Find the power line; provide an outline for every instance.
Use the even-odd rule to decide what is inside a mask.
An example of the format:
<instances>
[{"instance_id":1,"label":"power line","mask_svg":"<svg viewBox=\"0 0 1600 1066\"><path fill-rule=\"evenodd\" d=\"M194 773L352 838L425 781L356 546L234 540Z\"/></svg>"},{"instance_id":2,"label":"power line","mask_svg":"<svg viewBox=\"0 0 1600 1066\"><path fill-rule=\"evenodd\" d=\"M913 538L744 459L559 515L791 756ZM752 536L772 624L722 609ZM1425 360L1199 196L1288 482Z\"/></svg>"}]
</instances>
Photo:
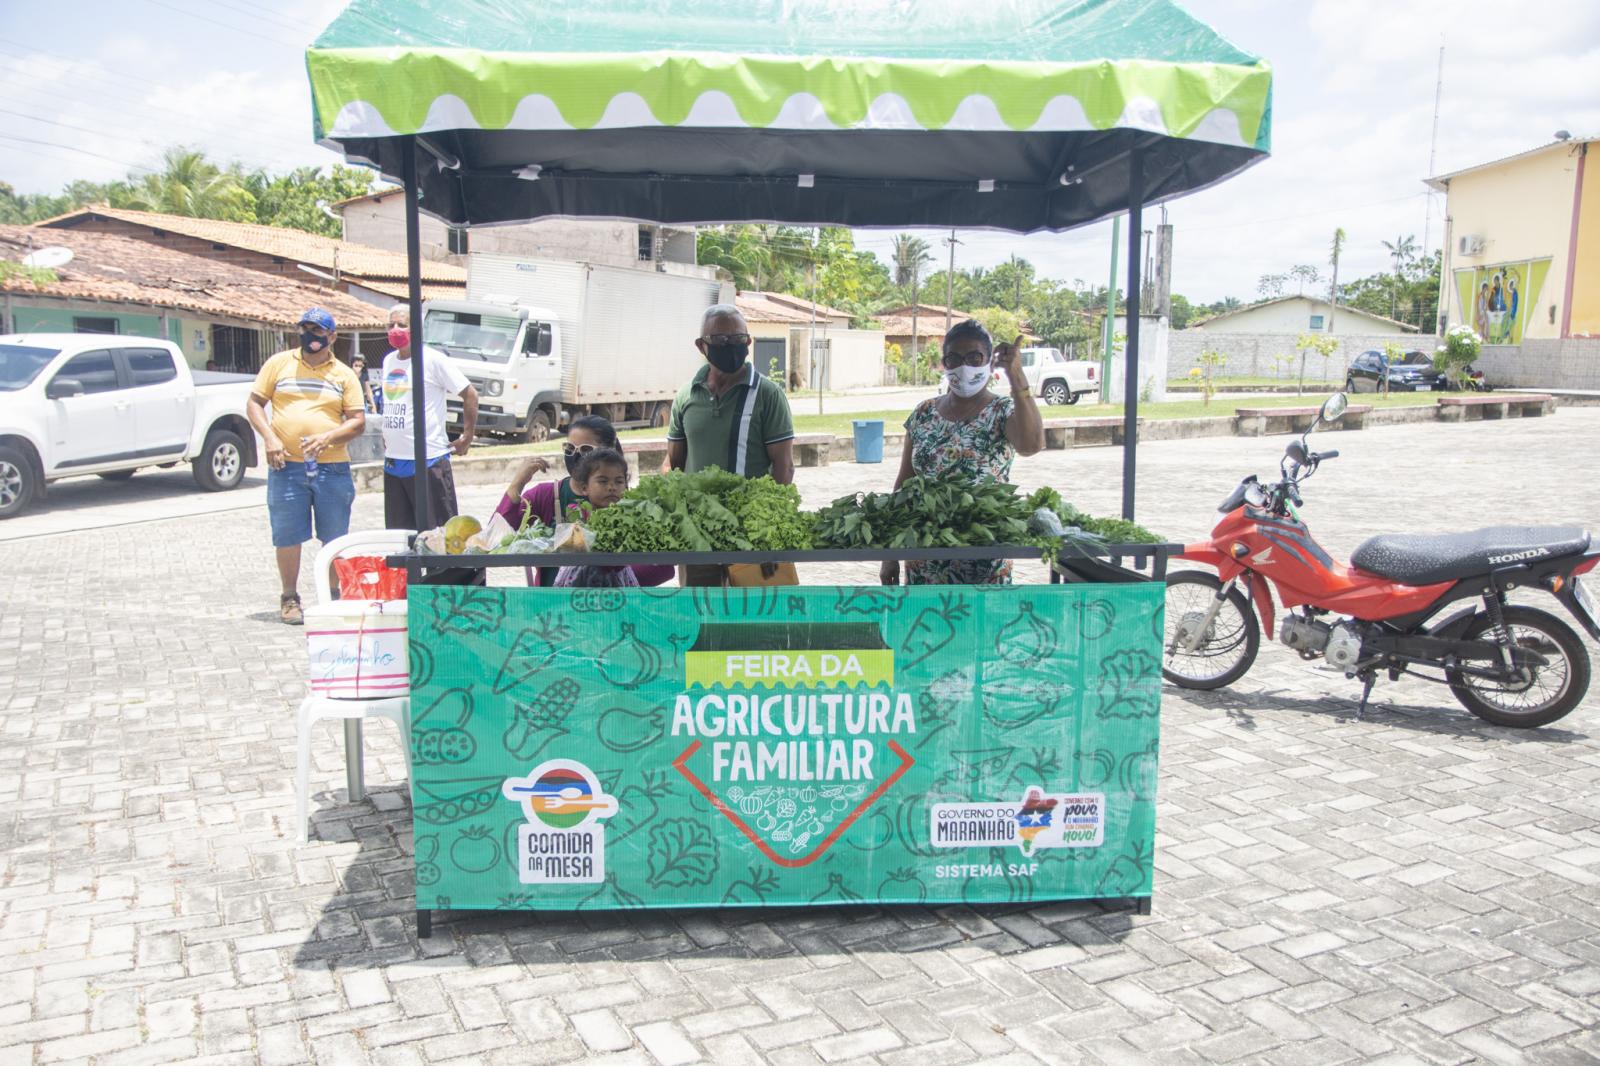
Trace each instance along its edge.
<instances>
[{"instance_id":1,"label":"power line","mask_svg":"<svg viewBox=\"0 0 1600 1066\"><path fill-rule=\"evenodd\" d=\"M149 4L166 9L187 17L197 19L257 39L264 35L259 30L249 29L215 19L205 15L158 0L145 0ZM297 41L290 41L285 38L273 37L274 41L296 48L304 48L304 43Z\"/></svg>"},{"instance_id":2,"label":"power line","mask_svg":"<svg viewBox=\"0 0 1600 1066\"><path fill-rule=\"evenodd\" d=\"M81 81L101 83L113 87L113 91L126 91L115 88L117 83L126 83L143 90L151 89L151 82L112 71L98 64L0 37L0 51L8 51L23 60L33 60L36 54L63 61L56 71ZM138 111L152 116L158 111L182 119L189 127L215 131L213 135L222 138L236 138L242 141L248 135L233 127L224 125L214 120L198 123L192 113L147 101L132 103L124 99L110 101L103 97L87 98L67 93L58 88L46 89L36 84L18 85L18 91L48 92L55 103L63 99L99 108L110 106L131 113ZM251 143L271 143L287 147L303 148L307 143L274 136L262 137L250 134ZM0 75L17 75L18 71L0 71Z\"/></svg>"},{"instance_id":3,"label":"power line","mask_svg":"<svg viewBox=\"0 0 1600 1066\"><path fill-rule=\"evenodd\" d=\"M76 152L136 170L143 170L155 173L152 168L132 163L106 156L70 145L0 133L0 139L42 146Z\"/></svg>"},{"instance_id":4,"label":"power line","mask_svg":"<svg viewBox=\"0 0 1600 1066\"><path fill-rule=\"evenodd\" d=\"M80 126L51 119L47 119L21 112L0 108L0 114L13 115L27 120L119 140L146 145L150 143L147 139L130 137L125 135L115 134Z\"/></svg>"}]
</instances>

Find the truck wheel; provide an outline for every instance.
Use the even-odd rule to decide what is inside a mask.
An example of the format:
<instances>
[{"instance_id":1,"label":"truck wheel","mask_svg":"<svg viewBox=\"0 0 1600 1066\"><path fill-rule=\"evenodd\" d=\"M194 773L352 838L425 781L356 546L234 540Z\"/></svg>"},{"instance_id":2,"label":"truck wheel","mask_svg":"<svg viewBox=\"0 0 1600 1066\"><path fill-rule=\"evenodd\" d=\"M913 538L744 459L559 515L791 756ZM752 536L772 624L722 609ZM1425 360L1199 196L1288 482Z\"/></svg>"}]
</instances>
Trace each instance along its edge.
<instances>
[{"instance_id":1,"label":"truck wheel","mask_svg":"<svg viewBox=\"0 0 1600 1066\"><path fill-rule=\"evenodd\" d=\"M651 411L650 422L651 427L659 429L668 427L670 417L670 404L663 402L657 402Z\"/></svg>"},{"instance_id":2,"label":"truck wheel","mask_svg":"<svg viewBox=\"0 0 1600 1066\"><path fill-rule=\"evenodd\" d=\"M100 473L98 477L105 480L115 482L120 482L128 480L134 476L135 470L124 470Z\"/></svg>"},{"instance_id":3,"label":"truck wheel","mask_svg":"<svg viewBox=\"0 0 1600 1066\"><path fill-rule=\"evenodd\" d=\"M36 491L37 474L28 456L14 447L0 446L0 519L10 518L24 510L30 503Z\"/></svg>"},{"instance_id":4,"label":"truck wheel","mask_svg":"<svg viewBox=\"0 0 1600 1066\"><path fill-rule=\"evenodd\" d=\"M1065 402L1068 406L1077 404L1084 393L1070 392Z\"/></svg>"},{"instance_id":5,"label":"truck wheel","mask_svg":"<svg viewBox=\"0 0 1600 1066\"><path fill-rule=\"evenodd\" d=\"M226 430L216 430L208 436L198 458L192 462L195 479L202 489L213 492L233 489L239 485L244 475L244 443L237 434Z\"/></svg>"},{"instance_id":6,"label":"truck wheel","mask_svg":"<svg viewBox=\"0 0 1600 1066\"><path fill-rule=\"evenodd\" d=\"M1070 391L1064 383L1059 381L1051 381L1046 384L1042 391L1042 398L1047 405L1055 406L1066 405L1072 402Z\"/></svg>"},{"instance_id":7,"label":"truck wheel","mask_svg":"<svg viewBox=\"0 0 1600 1066\"><path fill-rule=\"evenodd\" d=\"M530 411L522 438L529 443L540 443L546 441L550 436L552 428L552 423L548 412L537 408Z\"/></svg>"}]
</instances>

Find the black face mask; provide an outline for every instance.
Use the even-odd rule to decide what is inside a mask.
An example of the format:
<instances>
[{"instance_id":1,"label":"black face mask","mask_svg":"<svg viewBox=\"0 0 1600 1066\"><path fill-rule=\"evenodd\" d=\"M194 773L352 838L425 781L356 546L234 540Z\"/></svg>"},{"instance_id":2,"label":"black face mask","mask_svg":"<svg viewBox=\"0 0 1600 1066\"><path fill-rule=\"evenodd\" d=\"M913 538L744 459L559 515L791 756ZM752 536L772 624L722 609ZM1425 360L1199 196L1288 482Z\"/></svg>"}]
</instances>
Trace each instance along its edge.
<instances>
[{"instance_id":1,"label":"black face mask","mask_svg":"<svg viewBox=\"0 0 1600 1066\"><path fill-rule=\"evenodd\" d=\"M299 335L302 350L309 354L317 354L326 348L328 344L328 338L307 331L301 331Z\"/></svg>"},{"instance_id":2,"label":"black face mask","mask_svg":"<svg viewBox=\"0 0 1600 1066\"><path fill-rule=\"evenodd\" d=\"M724 374L732 373L745 363L749 353L749 343L708 344L706 346L706 355L710 363Z\"/></svg>"},{"instance_id":3,"label":"black face mask","mask_svg":"<svg viewBox=\"0 0 1600 1066\"><path fill-rule=\"evenodd\" d=\"M565 467L569 476L574 474L582 458L580 454L576 453L564 456Z\"/></svg>"}]
</instances>

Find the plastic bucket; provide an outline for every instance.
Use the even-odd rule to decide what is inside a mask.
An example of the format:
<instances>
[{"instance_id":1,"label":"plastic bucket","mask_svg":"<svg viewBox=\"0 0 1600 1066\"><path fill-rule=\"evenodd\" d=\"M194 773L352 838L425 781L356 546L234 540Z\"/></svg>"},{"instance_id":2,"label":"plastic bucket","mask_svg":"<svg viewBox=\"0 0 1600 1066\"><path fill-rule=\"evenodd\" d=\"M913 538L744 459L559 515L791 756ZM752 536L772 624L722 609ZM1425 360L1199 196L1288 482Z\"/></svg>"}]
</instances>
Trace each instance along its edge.
<instances>
[{"instance_id":1,"label":"plastic bucket","mask_svg":"<svg viewBox=\"0 0 1600 1066\"><path fill-rule=\"evenodd\" d=\"M884 422L880 420L853 420L855 461L859 463L879 463L883 462L884 438Z\"/></svg>"}]
</instances>

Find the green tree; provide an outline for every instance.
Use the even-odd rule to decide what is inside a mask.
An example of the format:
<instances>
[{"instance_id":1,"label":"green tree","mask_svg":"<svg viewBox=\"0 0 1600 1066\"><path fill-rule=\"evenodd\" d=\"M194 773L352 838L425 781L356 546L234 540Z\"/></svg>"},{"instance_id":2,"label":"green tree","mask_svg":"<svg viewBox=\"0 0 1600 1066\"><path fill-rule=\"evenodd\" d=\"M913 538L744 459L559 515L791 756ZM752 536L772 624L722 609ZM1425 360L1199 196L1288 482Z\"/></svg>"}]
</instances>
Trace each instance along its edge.
<instances>
[{"instance_id":1,"label":"green tree","mask_svg":"<svg viewBox=\"0 0 1600 1066\"><path fill-rule=\"evenodd\" d=\"M1017 312L1001 307L984 307L973 311L971 315L987 329L996 344L1013 341L1022 331L1022 318Z\"/></svg>"},{"instance_id":2,"label":"green tree","mask_svg":"<svg viewBox=\"0 0 1600 1066\"><path fill-rule=\"evenodd\" d=\"M877 324L870 319L871 313L881 307L893 295L894 285L889 269L872 254L855 248L852 231L844 227L829 227L819 233L815 252L816 298L820 303L849 311L852 316L852 326L869 329ZM795 288L790 292L810 299L808 292Z\"/></svg>"},{"instance_id":3,"label":"green tree","mask_svg":"<svg viewBox=\"0 0 1600 1066\"><path fill-rule=\"evenodd\" d=\"M1262 274L1258 281L1258 293L1261 299L1266 300L1273 299L1281 296L1289 277L1283 273L1273 274Z\"/></svg>"},{"instance_id":4,"label":"green tree","mask_svg":"<svg viewBox=\"0 0 1600 1066\"><path fill-rule=\"evenodd\" d=\"M1345 230L1341 227L1336 227L1332 238L1330 259L1331 273L1329 294L1330 310L1328 325L1329 333L1334 332L1339 294L1338 276L1339 262L1346 236Z\"/></svg>"},{"instance_id":5,"label":"green tree","mask_svg":"<svg viewBox=\"0 0 1600 1066\"><path fill-rule=\"evenodd\" d=\"M1326 376L1327 359L1339 348L1338 338L1321 333L1305 332L1297 337L1295 344L1301 355L1297 388L1297 394L1303 394L1307 352L1315 352L1324 358L1324 380Z\"/></svg>"},{"instance_id":6,"label":"green tree","mask_svg":"<svg viewBox=\"0 0 1600 1066\"><path fill-rule=\"evenodd\" d=\"M810 230L806 228L760 224L705 227L697 234L697 253L699 263L721 266L731 274L738 289L746 291L799 291L794 287L809 279L807 272L815 257Z\"/></svg>"},{"instance_id":7,"label":"green tree","mask_svg":"<svg viewBox=\"0 0 1600 1066\"><path fill-rule=\"evenodd\" d=\"M1172 329L1184 329L1196 312L1196 308L1182 295L1174 293L1170 296L1171 304L1171 312L1169 324Z\"/></svg>"},{"instance_id":8,"label":"green tree","mask_svg":"<svg viewBox=\"0 0 1600 1066\"><path fill-rule=\"evenodd\" d=\"M1315 283L1320 280L1320 272L1314 265L1306 264L1299 264L1289 268L1288 275L1295 280L1298 286L1297 294L1304 295L1306 285Z\"/></svg>"},{"instance_id":9,"label":"green tree","mask_svg":"<svg viewBox=\"0 0 1600 1066\"><path fill-rule=\"evenodd\" d=\"M933 261L930 247L927 241L914 235L902 233L894 238L892 252L893 284L905 293L909 302L916 302L919 283L923 269Z\"/></svg>"},{"instance_id":10,"label":"green tree","mask_svg":"<svg viewBox=\"0 0 1600 1066\"><path fill-rule=\"evenodd\" d=\"M334 237L342 236L341 220L327 209L334 203L371 192L374 175L370 170L335 165L328 174L315 167L302 167L283 174L273 175L261 169L240 174L241 183L254 199L256 221L270 225L297 229Z\"/></svg>"},{"instance_id":11,"label":"green tree","mask_svg":"<svg viewBox=\"0 0 1600 1066\"><path fill-rule=\"evenodd\" d=\"M1415 255L1416 245L1414 236L1401 236L1393 242L1385 241L1381 242L1389 253L1394 262L1394 287L1391 291L1391 304L1389 318L1397 318L1399 293L1405 269Z\"/></svg>"},{"instance_id":12,"label":"green tree","mask_svg":"<svg viewBox=\"0 0 1600 1066\"><path fill-rule=\"evenodd\" d=\"M0 181L0 224L29 224L72 211L88 204L110 202L127 188L126 182L95 183L79 180L67 184L59 195L31 194L19 194L8 184Z\"/></svg>"},{"instance_id":13,"label":"green tree","mask_svg":"<svg viewBox=\"0 0 1600 1066\"><path fill-rule=\"evenodd\" d=\"M252 222L256 220L254 199L235 171L226 170L207 160L202 151L175 145L165 151L162 170L145 175L129 188L113 198L113 206L199 218Z\"/></svg>"}]
</instances>

